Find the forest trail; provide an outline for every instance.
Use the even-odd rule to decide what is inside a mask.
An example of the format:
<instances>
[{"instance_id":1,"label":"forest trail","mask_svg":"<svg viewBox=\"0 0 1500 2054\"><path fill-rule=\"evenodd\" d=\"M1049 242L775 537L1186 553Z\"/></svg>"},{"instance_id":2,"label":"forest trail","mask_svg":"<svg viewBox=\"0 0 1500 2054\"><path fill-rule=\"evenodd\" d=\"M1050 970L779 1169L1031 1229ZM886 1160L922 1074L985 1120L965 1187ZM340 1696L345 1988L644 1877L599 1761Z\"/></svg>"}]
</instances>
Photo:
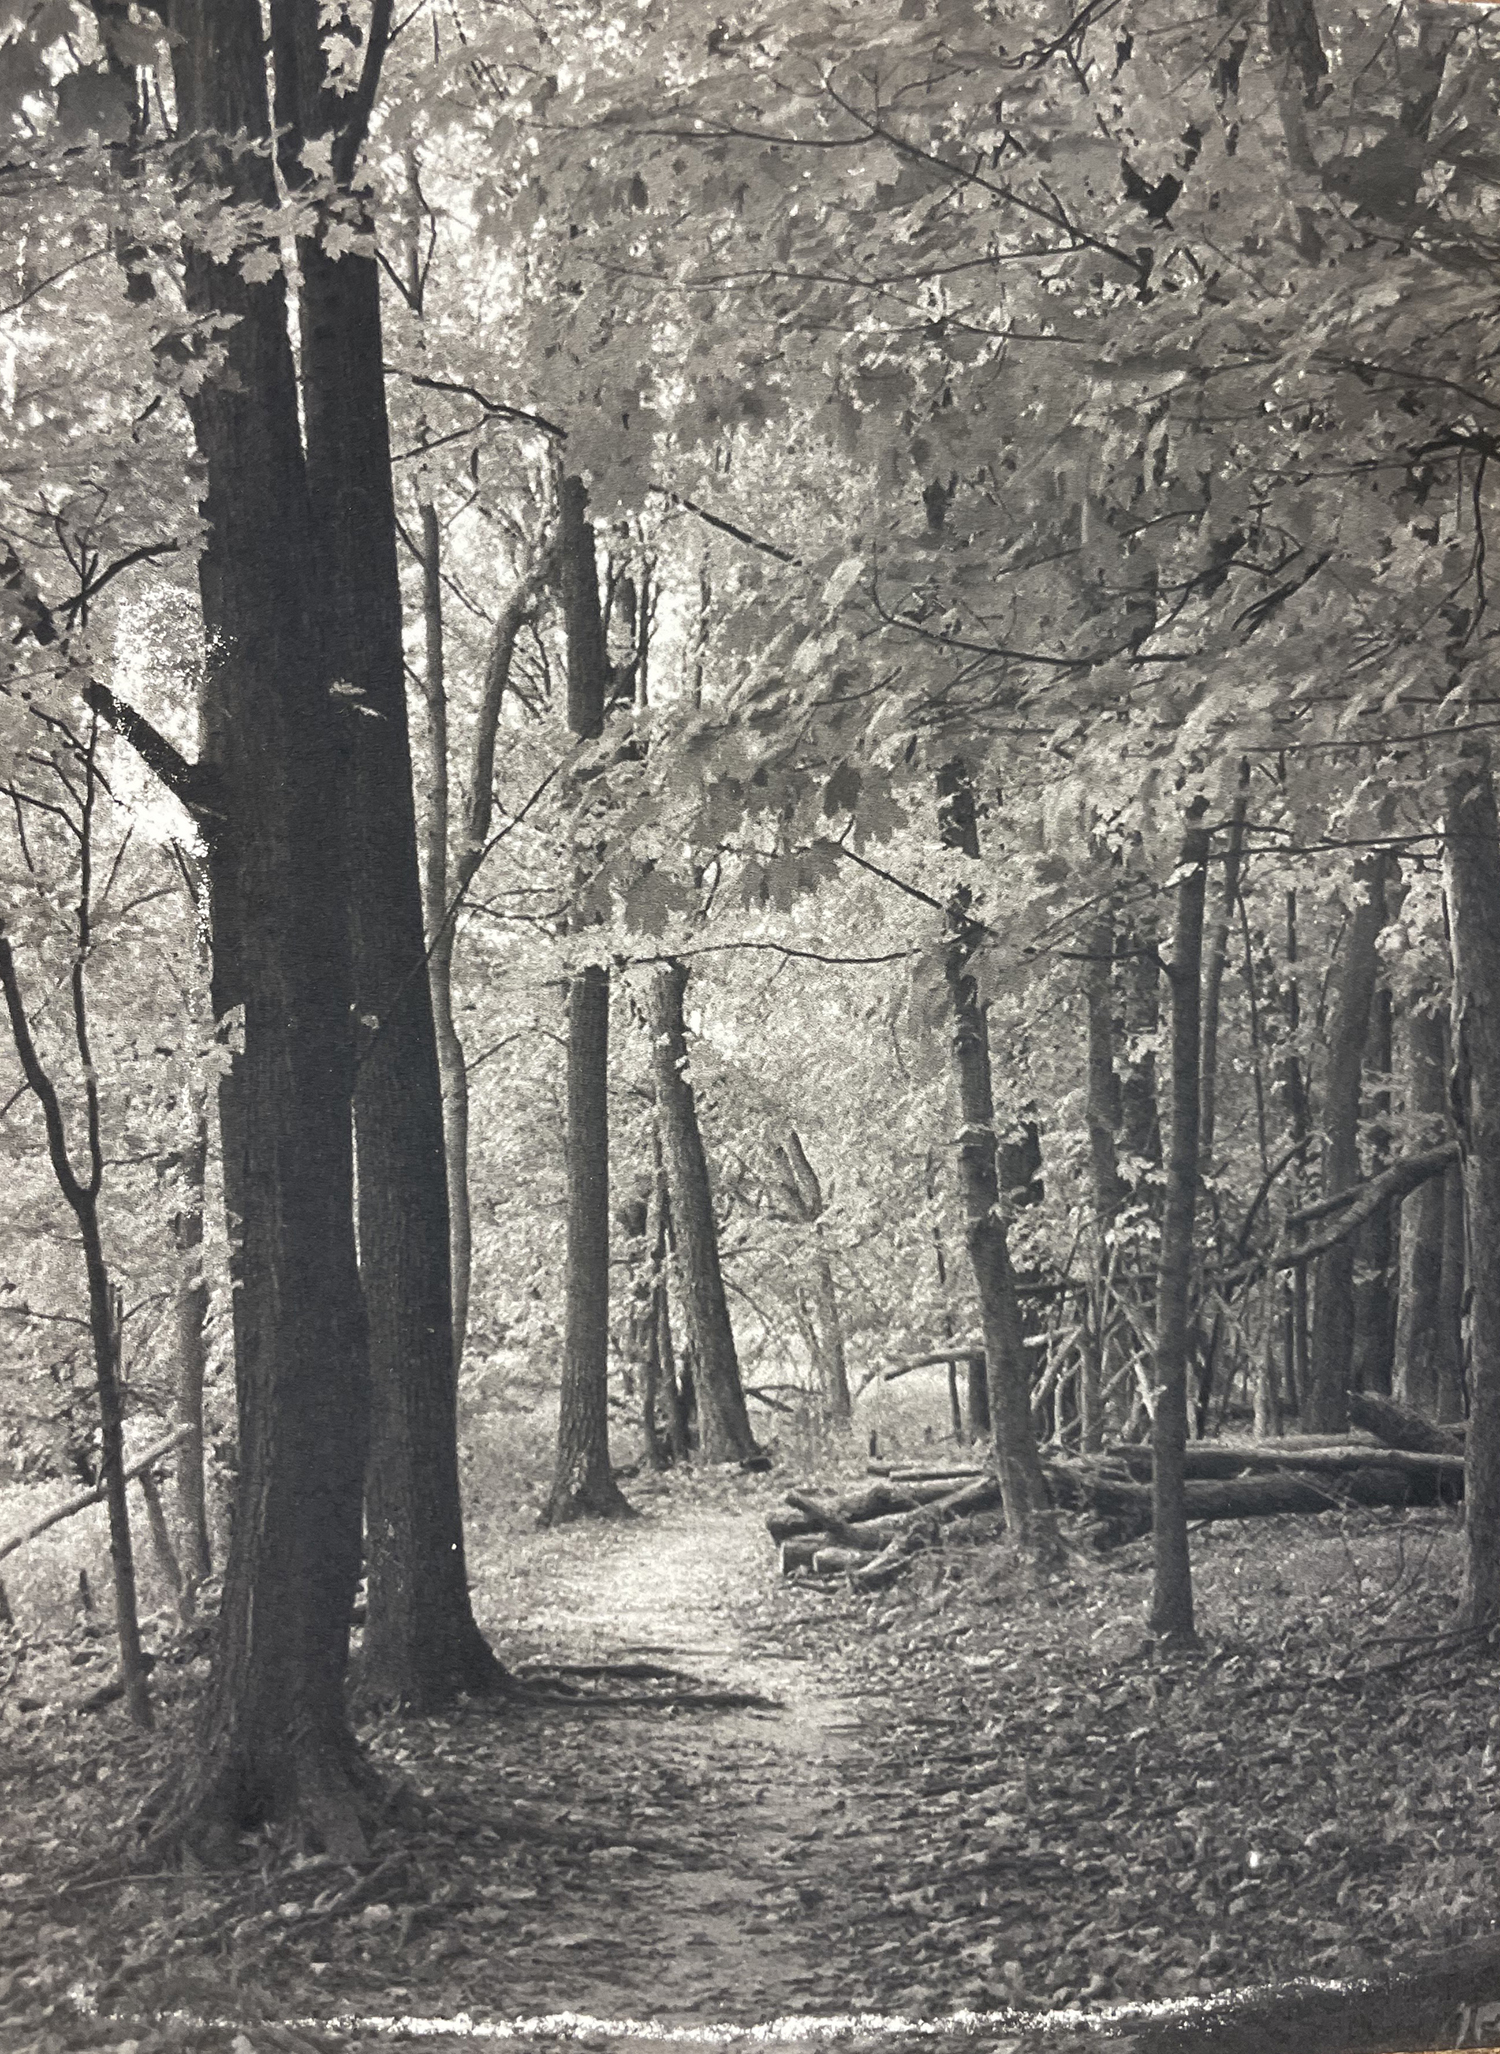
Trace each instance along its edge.
<instances>
[{"instance_id":1,"label":"forest trail","mask_svg":"<svg viewBox=\"0 0 1500 2054\"><path fill-rule=\"evenodd\" d=\"M843 1883L859 1833L837 1770L860 1731L858 1686L822 1644L815 1660L795 1644L807 1623L823 1628L825 1607L779 1584L763 1524L764 1492L747 1492L741 1505L661 1500L628 1522L540 1537L519 1565L521 1589L538 1582L537 1602L504 1625L501 1641L531 1666L652 1663L678 1671L704 1691L755 1695L769 1704L700 1709L684 1705L568 1715L589 1721L588 1746L574 1757L549 1710L532 1714L576 1762L575 1811L619 1817L623 1797L634 1839L597 1849L602 1890L587 1889L591 1915L527 1959L512 1955L499 2007L511 2013L567 2010L616 2019L655 2018L674 2026L761 2022L789 2013L862 2008L855 1963L833 1956L811 1913Z\"/></svg>"}]
</instances>

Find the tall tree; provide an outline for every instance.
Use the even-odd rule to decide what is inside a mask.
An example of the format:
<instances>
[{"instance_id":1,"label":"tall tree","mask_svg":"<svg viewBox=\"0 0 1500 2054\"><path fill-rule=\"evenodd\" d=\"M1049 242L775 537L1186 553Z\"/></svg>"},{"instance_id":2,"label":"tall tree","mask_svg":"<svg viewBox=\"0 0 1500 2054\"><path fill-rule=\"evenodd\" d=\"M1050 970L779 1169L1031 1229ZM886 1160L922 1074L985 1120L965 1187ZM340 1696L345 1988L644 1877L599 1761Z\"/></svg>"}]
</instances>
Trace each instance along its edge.
<instances>
[{"instance_id":1,"label":"tall tree","mask_svg":"<svg viewBox=\"0 0 1500 2054\"><path fill-rule=\"evenodd\" d=\"M1152 1631L1170 1642L1189 1642L1196 1638L1184 1490L1187 1419L1187 1360L1193 1240L1199 1185L1200 1140L1201 1012L1203 933L1210 834L1202 819L1208 803L1200 797L1191 803L1179 855L1171 958L1164 967L1169 991L1170 1105L1166 1173L1156 1300L1155 1411L1153 1426L1153 1587L1149 1617Z\"/></svg>"},{"instance_id":2,"label":"tall tree","mask_svg":"<svg viewBox=\"0 0 1500 2054\"><path fill-rule=\"evenodd\" d=\"M542 1523L558 1524L583 1516L618 1516L631 1510L611 1475L608 1427L609 1239L608 1054L609 976L604 964L590 963L575 971L568 983L566 1119L567 1236L566 1301L558 1435L553 1481ZM567 652L568 727L580 742L599 738L603 731L610 673L599 595L595 535L588 517L586 487L574 474L562 480L558 547Z\"/></svg>"},{"instance_id":3,"label":"tall tree","mask_svg":"<svg viewBox=\"0 0 1500 2054\"><path fill-rule=\"evenodd\" d=\"M1500 1617L1500 924L1500 829L1489 747L1481 734L1456 741L1444 805L1444 880L1452 931L1453 972L1454 1106L1459 1132L1471 1277L1469 1430L1466 1441L1463 1576L1457 1625L1466 1629L1490 1626Z\"/></svg>"},{"instance_id":4,"label":"tall tree","mask_svg":"<svg viewBox=\"0 0 1500 2054\"><path fill-rule=\"evenodd\" d=\"M356 1014L361 1026L355 1094L360 1271L368 1319L372 1409L365 1516L368 1604L361 1665L363 1686L374 1695L426 1707L497 1685L502 1672L473 1620L467 1583L458 1465L446 1169L441 1086L426 964L406 702L402 624L377 261L357 248L334 254L315 236L299 240L301 386L325 690L350 696L354 711L349 845ZM290 189L307 181L309 147L327 146L336 189L366 237L374 227L354 180L390 31L389 0L379 0L365 37L356 92L338 92L328 73L325 31L317 0L273 0L271 12L279 156Z\"/></svg>"},{"instance_id":5,"label":"tall tree","mask_svg":"<svg viewBox=\"0 0 1500 2054\"><path fill-rule=\"evenodd\" d=\"M1428 1417L1439 1417L1439 1307L1444 1240L1445 1178L1428 1180L1407 1198L1402 1208L1400 1233L1401 1271L1396 1350L1396 1393L1402 1403ZM1447 1131L1447 1100L1445 1081L1446 1007L1439 1009L1424 992L1403 1015L1407 1112L1423 1122L1423 1142L1433 1144Z\"/></svg>"},{"instance_id":6,"label":"tall tree","mask_svg":"<svg viewBox=\"0 0 1500 2054\"><path fill-rule=\"evenodd\" d=\"M1323 1094L1323 1196L1329 1198L1357 1183L1360 1174L1359 1119L1363 1061L1379 965L1377 942L1385 924L1390 855L1383 849L1356 866L1354 900L1331 982L1327 1014L1328 1061ZM1352 1369L1355 1328L1354 1284L1355 1242L1346 1238L1320 1258L1316 1278L1307 1388L1303 1391L1302 1424L1311 1432L1342 1432L1348 1425L1347 1390Z\"/></svg>"},{"instance_id":7,"label":"tall tree","mask_svg":"<svg viewBox=\"0 0 1500 2054\"><path fill-rule=\"evenodd\" d=\"M722 1274L711 1185L690 1073L684 1019L685 965L673 960L653 971L645 1007L652 1040L652 1068L681 1285L693 1350L702 1457L711 1461L754 1460L761 1454L750 1426Z\"/></svg>"}]
</instances>

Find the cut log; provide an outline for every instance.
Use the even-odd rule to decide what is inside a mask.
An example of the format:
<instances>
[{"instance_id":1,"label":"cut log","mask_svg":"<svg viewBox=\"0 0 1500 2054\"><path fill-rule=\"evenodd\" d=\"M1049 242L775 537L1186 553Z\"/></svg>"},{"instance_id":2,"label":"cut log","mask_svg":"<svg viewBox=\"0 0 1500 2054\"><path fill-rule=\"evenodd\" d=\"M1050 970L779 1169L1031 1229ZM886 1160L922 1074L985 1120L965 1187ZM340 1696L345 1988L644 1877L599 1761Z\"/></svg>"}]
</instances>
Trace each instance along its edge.
<instances>
[{"instance_id":1,"label":"cut log","mask_svg":"<svg viewBox=\"0 0 1500 2054\"><path fill-rule=\"evenodd\" d=\"M799 1571L811 1569L815 1555L826 1543L825 1537L820 1534L811 1534L789 1538L782 1542L779 1551L779 1562L780 1572L783 1577L791 1576Z\"/></svg>"},{"instance_id":2,"label":"cut log","mask_svg":"<svg viewBox=\"0 0 1500 2054\"><path fill-rule=\"evenodd\" d=\"M937 1467L908 1466L892 1469L889 1473L891 1483L906 1487L928 1483L946 1483L950 1485L987 1474L988 1470L984 1464L969 1464Z\"/></svg>"},{"instance_id":3,"label":"cut log","mask_svg":"<svg viewBox=\"0 0 1500 2054\"><path fill-rule=\"evenodd\" d=\"M1440 1478L1427 1470L1414 1475L1376 1457L1364 1465L1323 1478L1281 1471L1226 1480L1192 1480L1185 1484L1187 1518L1195 1523L1299 1513L1315 1515L1344 1505L1400 1506L1438 1503ZM1099 1516L1106 1524L1105 1540L1121 1542L1141 1536L1151 1529L1151 1491L1148 1485L1105 1479L1082 1463L1048 1463L1048 1481L1058 1504Z\"/></svg>"},{"instance_id":4,"label":"cut log","mask_svg":"<svg viewBox=\"0 0 1500 2054\"><path fill-rule=\"evenodd\" d=\"M823 1545L812 1557L811 1567L814 1573L820 1576L834 1575L862 1569L874 1559L868 1552L847 1547Z\"/></svg>"},{"instance_id":5,"label":"cut log","mask_svg":"<svg viewBox=\"0 0 1500 2054\"><path fill-rule=\"evenodd\" d=\"M1349 1392L1348 1402L1351 1421L1364 1428L1389 1447L1410 1452L1464 1457L1463 1425L1438 1426L1388 1398L1374 1394Z\"/></svg>"},{"instance_id":6,"label":"cut log","mask_svg":"<svg viewBox=\"0 0 1500 2054\"><path fill-rule=\"evenodd\" d=\"M785 1502L812 1522L815 1528L846 1549L875 1551L881 1543L871 1538L860 1538L853 1527L833 1505L826 1505L797 1490L790 1490L785 1493Z\"/></svg>"}]
</instances>

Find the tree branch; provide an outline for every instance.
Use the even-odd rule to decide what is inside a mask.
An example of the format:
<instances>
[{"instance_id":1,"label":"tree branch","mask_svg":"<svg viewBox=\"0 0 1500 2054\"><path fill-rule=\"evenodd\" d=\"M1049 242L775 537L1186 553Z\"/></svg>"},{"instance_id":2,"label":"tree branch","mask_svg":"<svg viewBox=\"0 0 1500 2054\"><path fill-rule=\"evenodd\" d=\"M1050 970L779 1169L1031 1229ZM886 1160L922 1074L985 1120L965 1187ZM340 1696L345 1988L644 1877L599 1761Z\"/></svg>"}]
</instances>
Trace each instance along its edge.
<instances>
[{"instance_id":1,"label":"tree branch","mask_svg":"<svg viewBox=\"0 0 1500 2054\"><path fill-rule=\"evenodd\" d=\"M148 720L99 681L87 679L82 692L87 704L138 754L147 767L204 828L224 820L216 773L206 766L189 762Z\"/></svg>"}]
</instances>

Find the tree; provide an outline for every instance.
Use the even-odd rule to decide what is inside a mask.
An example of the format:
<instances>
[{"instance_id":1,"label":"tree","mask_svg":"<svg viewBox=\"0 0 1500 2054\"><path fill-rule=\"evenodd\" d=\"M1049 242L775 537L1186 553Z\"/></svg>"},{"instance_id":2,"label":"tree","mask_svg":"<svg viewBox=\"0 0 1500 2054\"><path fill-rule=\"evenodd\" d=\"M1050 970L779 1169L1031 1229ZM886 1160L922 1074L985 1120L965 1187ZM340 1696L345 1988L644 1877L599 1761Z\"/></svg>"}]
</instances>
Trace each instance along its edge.
<instances>
[{"instance_id":1,"label":"tree","mask_svg":"<svg viewBox=\"0 0 1500 2054\"><path fill-rule=\"evenodd\" d=\"M608 1418L609 1258L608 970L597 962L580 965L567 987L567 1281L557 1452L551 1493L543 1513L543 1524L558 1524L586 1515L616 1518L631 1510L610 1471ZM599 598L595 541L583 481L573 474L563 479L560 497L559 557L567 647L568 725L579 742L597 740L604 728L609 670Z\"/></svg>"},{"instance_id":2,"label":"tree","mask_svg":"<svg viewBox=\"0 0 1500 2054\"><path fill-rule=\"evenodd\" d=\"M1171 960L1164 966L1169 992L1170 1102L1165 1192L1156 1298L1155 1412L1153 1426L1153 1588L1149 1616L1152 1631L1168 1641L1188 1643L1196 1639L1184 1493L1187 1398L1188 1299L1199 1182L1202 948L1210 831L1203 821L1208 802L1200 796L1189 804L1178 863Z\"/></svg>"}]
</instances>

